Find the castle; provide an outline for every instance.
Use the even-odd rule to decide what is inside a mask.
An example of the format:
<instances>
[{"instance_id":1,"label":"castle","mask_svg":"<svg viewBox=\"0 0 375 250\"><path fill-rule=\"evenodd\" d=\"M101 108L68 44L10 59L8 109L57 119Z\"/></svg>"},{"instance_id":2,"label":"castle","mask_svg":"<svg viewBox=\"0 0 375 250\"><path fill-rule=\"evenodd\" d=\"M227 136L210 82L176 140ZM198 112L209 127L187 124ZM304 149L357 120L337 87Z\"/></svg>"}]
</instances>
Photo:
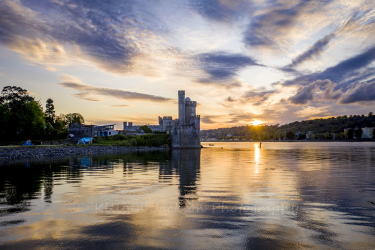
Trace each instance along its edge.
<instances>
[{"instance_id":1,"label":"castle","mask_svg":"<svg viewBox=\"0 0 375 250\"><path fill-rule=\"evenodd\" d=\"M159 117L159 125L147 125L153 131L167 132L171 137L171 148L201 148L200 139L200 116L196 114L196 108L197 104L196 101L191 101L189 97L185 97L185 90L178 90L178 119L173 120L171 116ZM111 136L119 134L140 134L144 133L141 129L139 125L135 125L131 122L123 122L123 131L114 130L114 124L101 126L95 125L73 124L68 126L69 134L76 138L100 136Z\"/></svg>"},{"instance_id":2,"label":"castle","mask_svg":"<svg viewBox=\"0 0 375 250\"><path fill-rule=\"evenodd\" d=\"M189 97L185 97L185 91L181 89L178 93L178 107L179 119L174 120L171 132L171 142L172 148L201 148L200 139L200 115L196 115L196 108L197 104L196 101L191 101Z\"/></svg>"},{"instance_id":3,"label":"castle","mask_svg":"<svg viewBox=\"0 0 375 250\"><path fill-rule=\"evenodd\" d=\"M171 144L172 148L201 148L200 139L200 116L196 114L196 108L197 104L196 101L191 101L189 97L185 97L185 91L181 89L178 93L178 110L179 118L174 120L169 116L159 117L159 125L149 125L147 126L153 130L151 131L165 131L171 135ZM140 126L133 126L132 122L124 122L124 131L130 132L138 130Z\"/></svg>"}]
</instances>

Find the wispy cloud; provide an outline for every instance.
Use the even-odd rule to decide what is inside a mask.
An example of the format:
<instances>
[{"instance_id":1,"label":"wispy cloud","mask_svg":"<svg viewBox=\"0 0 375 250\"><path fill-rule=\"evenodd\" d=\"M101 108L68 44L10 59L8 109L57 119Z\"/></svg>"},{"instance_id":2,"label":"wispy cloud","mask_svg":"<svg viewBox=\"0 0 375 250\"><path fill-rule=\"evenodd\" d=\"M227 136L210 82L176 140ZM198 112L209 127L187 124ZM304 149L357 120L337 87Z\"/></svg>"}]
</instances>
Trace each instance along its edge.
<instances>
[{"instance_id":1,"label":"wispy cloud","mask_svg":"<svg viewBox=\"0 0 375 250\"><path fill-rule=\"evenodd\" d=\"M143 69L138 60L148 56L142 48L142 43L151 45L161 41L158 37L167 31L152 22L145 22L146 19L158 20L159 25L161 21L151 12L138 12L139 8L147 7L151 11L153 6L129 1L72 1L68 0L63 3L58 1L40 1L34 2L22 1L11 1L5 0L0 6L0 42L7 44L16 51L22 53L27 60L40 64L49 63L68 63L67 52L70 60L74 58L84 58L96 64L106 70L120 74L128 74L135 71L139 72Z\"/></svg>"},{"instance_id":2,"label":"wispy cloud","mask_svg":"<svg viewBox=\"0 0 375 250\"><path fill-rule=\"evenodd\" d=\"M349 87L345 91L337 87L337 84L327 79L323 81L318 80L306 86L300 88L295 95L291 96L288 100L295 104L306 104L310 101L328 101L335 100L339 104L346 104L357 103L371 105L375 100L375 79L368 82L358 83L353 85Z\"/></svg>"},{"instance_id":3,"label":"wispy cloud","mask_svg":"<svg viewBox=\"0 0 375 250\"><path fill-rule=\"evenodd\" d=\"M194 56L194 61L197 65L198 69L203 71L204 75L197 77L196 81L203 84L220 84L226 86L234 87L238 87L242 84L236 79L236 77L239 71L249 66L261 66L256 63L254 59L245 55L239 54L234 54L218 51L220 52L205 53Z\"/></svg>"},{"instance_id":4,"label":"wispy cloud","mask_svg":"<svg viewBox=\"0 0 375 250\"><path fill-rule=\"evenodd\" d=\"M340 101L341 104L346 104L359 102L360 103L372 102L372 105L375 100L375 79L371 80L373 81L366 82L359 84L358 84L353 87L348 89Z\"/></svg>"},{"instance_id":5,"label":"wispy cloud","mask_svg":"<svg viewBox=\"0 0 375 250\"><path fill-rule=\"evenodd\" d=\"M217 118L222 116L202 116L201 119L202 122L208 124L213 124L217 122L213 120L213 118Z\"/></svg>"},{"instance_id":6,"label":"wispy cloud","mask_svg":"<svg viewBox=\"0 0 375 250\"><path fill-rule=\"evenodd\" d=\"M325 80L318 80L309 84L309 85L300 88L295 95L290 97L289 100L294 104L305 104L309 101L311 101L318 96L322 99L327 100L336 100L340 97L342 93L340 90L336 90L335 92L334 88L338 85L327 79Z\"/></svg>"},{"instance_id":7,"label":"wispy cloud","mask_svg":"<svg viewBox=\"0 0 375 250\"><path fill-rule=\"evenodd\" d=\"M82 92L72 95L83 100L90 101L102 101L99 99L91 96L93 95L87 92ZM73 88L75 87L74 85L67 83L65 86L64 83L61 83L62 86Z\"/></svg>"},{"instance_id":8,"label":"wispy cloud","mask_svg":"<svg viewBox=\"0 0 375 250\"><path fill-rule=\"evenodd\" d=\"M371 77L375 76L374 72L369 71L369 65L375 61L375 46L362 53L351 58L345 60L323 71L301 76L284 82L284 86L297 85L305 86L300 88L296 95L290 98L291 101L296 104L304 104L313 99L313 91L315 91L319 88L325 88L329 85L325 83L330 82L329 87L334 83L335 93L339 91L343 93L350 93L347 91L353 91L355 88L358 92L369 83L364 84L364 82ZM362 100L364 102L372 100L371 96L363 95ZM361 97L357 95L353 100L360 101ZM354 101L342 101L340 103L351 103ZM351 98L343 100L352 100ZM362 72L368 72L365 74ZM356 87L361 86L363 87Z\"/></svg>"},{"instance_id":9,"label":"wispy cloud","mask_svg":"<svg viewBox=\"0 0 375 250\"><path fill-rule=\"evenodd\" d=\"M175 101L171 98L167 98L148 94L134 92L118 89L113 89L93 86L82 83L80 80L73 76L63 75L61 78L62 82L58 85L68 88L80 91L80 93L73 95L84 100L95 101L100 101L93 96L104 96L111 97L124 100L143 101L160 102L164 102Z\"/></svg>"},{"instance_id":10,"label":"wispy cloud","mask_svg":"<svg viewBox=\"0 0 375 250\"><path fill-rule=\"evenodd\" d=\"M112 107L121 108L126 107L130 107L130 105L110 105L106 107Z\"/></svg>"},{"instance_id":11,"label":"wispy cloud","mask_svg":"<svg viewBox=\"0 0 375 250\"><path fill-rule=\"evenodd\" d=\"M292 62L292 63L282 68L282 70L290 70L306 61L318 56L322 53L329 43L335 36L334 33L330 33L323 38L317 41L307 50L295 58Z\"/></svg>"},{"instance_id":12,"label":"wispy cloud","mask_svg":"<svg viewBox=\"0 0 375 250\"><path fill-rule=\"evenodd\" d=\"M244 92L246 93L242 96L242 102L247 103L251 102L253 105L257 106L264 102L265 101L273 94L277 91L276 90L264 91L255 91L251 90L251 91Z\"/></svg>"},{"instance_id":13,"label":"wispy cloud","mask_svg":"<svg viewBox=\"0 0 375 250\"><path fill-rule=\"evenodd\" d=\"M299 0L297 1L280 1L273 4L263 5L269 7L260 10L250 21L249 25L245 31L243 40L246 45L250 47L266 47L270 49L280 49L284 38L290 39L290 32L298 25L302 25L301 19L305 18L306 19L318 12L330 1L309 1Z\"/></svg>"},{"instance_id":14,"label":"wispy cloud","mask_svg":"<svg viewBox=\"0 0 375 250\"><path fill-rule=\"evenodd\" d=\"M252 12L252 8L253 4L251 1L242 0L232 1L210 0L203 1L197 0L189 0L189 3L193 10L194 10L201 15L206 18L214 21L223 22L230 22L237 19L242 18L245 14L248 15Z\"/></svg>"}]
</instances>

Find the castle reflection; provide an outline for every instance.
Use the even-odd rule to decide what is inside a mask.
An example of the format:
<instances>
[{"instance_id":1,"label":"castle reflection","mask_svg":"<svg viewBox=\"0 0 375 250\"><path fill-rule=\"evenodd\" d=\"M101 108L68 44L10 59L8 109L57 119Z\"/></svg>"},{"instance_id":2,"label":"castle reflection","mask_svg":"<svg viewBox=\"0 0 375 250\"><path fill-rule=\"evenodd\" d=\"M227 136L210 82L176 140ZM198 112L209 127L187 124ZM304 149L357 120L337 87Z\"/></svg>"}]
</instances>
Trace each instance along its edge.
<instances>
[{"instance_id":1,"label":"castle reflection","mask_svg":"<svg viewBox=\"0 0 375 250\"><path fill-rule=\"evenodd\" d=\"M176 149L166 153L157 152L152 153L132 154L132 157L123 162L124 176L129 177L138 171L151 171L158 167L159 169L159 174L158 178L160 183L171 183L178 178L179 196L179 206L182 207L186 206L188 200L193 200L197 199L196 195L197 189L197 181L199 180L200 172L201 149Z\"/></svg>"},{"instance_id":2,"label":"castle reflection","mask_svg":"<svg viewBox=\"0 0 375 250\"><path fill-rule=\"evenodd\" d=\"M176 169L179 176L179 190L180 194L179 199L179 206L185 206L187 201L197 199L196 195L197 189L196 181L199 177L200 169L200 159L201 149L187 149L183 150L173 150L172 153L171 162L172 168Z\"/></svg>"}]
</instances>

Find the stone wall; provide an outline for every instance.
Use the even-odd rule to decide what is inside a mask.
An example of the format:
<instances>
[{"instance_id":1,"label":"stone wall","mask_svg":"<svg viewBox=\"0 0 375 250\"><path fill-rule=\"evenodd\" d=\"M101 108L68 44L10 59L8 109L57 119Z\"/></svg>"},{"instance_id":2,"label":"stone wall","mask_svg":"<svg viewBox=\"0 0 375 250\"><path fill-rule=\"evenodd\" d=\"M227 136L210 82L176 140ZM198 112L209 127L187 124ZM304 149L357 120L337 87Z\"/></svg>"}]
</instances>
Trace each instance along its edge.
<instances>
[{"instance_id":1,"label":"stone wall","mask_svg":"<svg viewBox=\"0 0 375 250\"><path fill-rule=\"evenodd\" d=\"M200 141L199 132L194 125L185 125L183 126L176 126L172 129L171 136L171 143L172 148L200 148L201 146Z\"/></svg>"},{"instance_id":2,"label":"stone wall","mask_svg":"<svg viewBox=\"0 0 375 250\"><path fill-rule=\"evenodd\" d=\"M150 151L169 150L169 148L164 146L158 147L135 147L115 146L111 146L86 145L82 146L33 146L11 147L6 147L0 148L0 166L10 161L30 159L39 160L64 157L71 156L78 156L82 155L84 156L91 155L120 153L137 152Z\"/></svg>"}]
</instances>

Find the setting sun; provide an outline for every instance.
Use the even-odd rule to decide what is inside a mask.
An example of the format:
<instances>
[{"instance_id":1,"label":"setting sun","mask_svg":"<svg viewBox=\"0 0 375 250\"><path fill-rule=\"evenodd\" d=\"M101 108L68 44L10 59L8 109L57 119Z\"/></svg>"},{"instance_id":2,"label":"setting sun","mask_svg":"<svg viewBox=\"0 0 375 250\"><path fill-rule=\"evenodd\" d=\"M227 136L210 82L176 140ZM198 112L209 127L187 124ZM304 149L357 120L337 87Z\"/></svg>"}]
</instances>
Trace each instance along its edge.
<instances>
[{"instance_id":1,"label":"setting sun","mask_svg":"<svg viewBox=\"0 0 375 250\"><path fill-rule=\"evenodd\" d=\"M252 125L258 126L259 125L263 123L262 121L258 120L254 120L252 123Z\"/></svg>"}]
</instances>

